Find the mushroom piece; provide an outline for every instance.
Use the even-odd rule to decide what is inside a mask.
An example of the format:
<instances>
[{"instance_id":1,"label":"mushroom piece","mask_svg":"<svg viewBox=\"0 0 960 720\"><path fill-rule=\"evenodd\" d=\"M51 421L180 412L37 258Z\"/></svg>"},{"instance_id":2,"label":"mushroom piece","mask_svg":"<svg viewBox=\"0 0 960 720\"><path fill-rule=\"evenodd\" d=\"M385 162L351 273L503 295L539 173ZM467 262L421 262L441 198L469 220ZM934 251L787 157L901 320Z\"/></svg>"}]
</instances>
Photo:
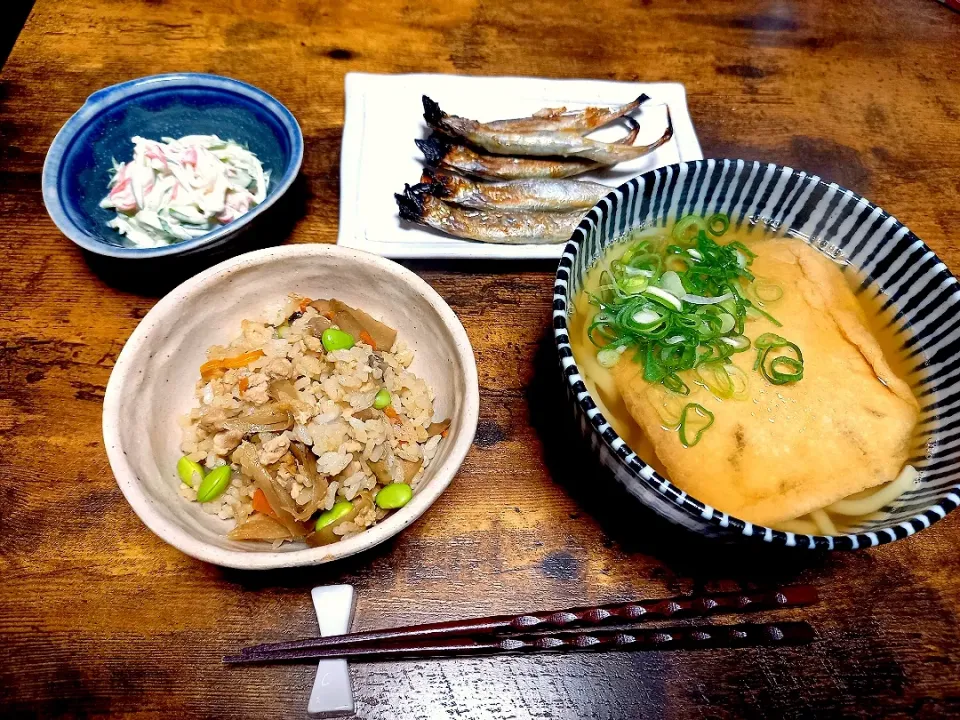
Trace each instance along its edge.
<instances>
[{"instance_id":1,"label":"mushroom piece","mask_svg":"<svg viewBox=\"0 0 960 720\"><path fill-rule=\"evenodd\" d=\"M318 473L315 456L310 449L300 442L294 441L290 448L304 474L312 480L311 497L302 510L294 515L295 519L299 521L308 520L323 504L329 485L329 481Z\"/></svg>"},{"instance_id":2,"label":"mushroom piece","mask_svg":"<svg viewBox=\"0 0 960 720\"><path fill-rule=\"evenodd\" d=\"M388 485L394 482L393 476L391 470L392 466L399 463L403 470L403 482L409 484L418 473L422 465L422 460L414 461L410 461L391 454L376 461L372 461L368 463L370 468L381 484Z\"/></svg>"},{"instance_id":3,"label":"mushroom piece","mask_svg":"<svg viewBox=\"0 0 960 720\"><path fill-rule=\"evenodd\" d=\"M286 406L278 403L273 405L265 406L253 413L238 416L222 422L222 429L238 431L246 435L262 432L280 432L289 429L293 426L293 418Z\"/></svg>"},{"instance_id":4,"label":"mushroom piece","mask_svg":"<svg viewBox=\"0 0 960 720\"><path fill-rule=\"evenodd\" d=\"M432 437L436 435L442 435L449 427L452 421L449 418L439 422L432 422L430 426L427 429L427 433L428 437Z\"/></svg>"}]
</instances>

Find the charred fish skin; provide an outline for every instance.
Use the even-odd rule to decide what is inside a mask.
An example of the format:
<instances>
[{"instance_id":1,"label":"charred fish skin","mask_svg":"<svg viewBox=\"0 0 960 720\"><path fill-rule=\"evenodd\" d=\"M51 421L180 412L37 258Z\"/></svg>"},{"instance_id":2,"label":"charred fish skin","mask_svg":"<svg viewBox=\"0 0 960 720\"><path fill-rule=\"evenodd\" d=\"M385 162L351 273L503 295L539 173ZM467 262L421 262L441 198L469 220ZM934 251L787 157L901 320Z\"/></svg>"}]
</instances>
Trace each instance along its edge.
<instances>
[{"instance_id":1,"label":"charred fish skin","mask_svg":"<svg viewBox=\"0 0 960 720\"><path fill-rule=\"evenodd\" d=\"M448 204L424 191L421 186L411 187L407 184L403 194L395 194L401 219L420 224L459 238L497 244L553 244L568 241L585 213L581 212L563 213L558 212L524 213L514 213L463 208Z\"/></svg>"},{"instance_id":2,"label":"charred fish skin","mask_svg":"<svg viewBox=\"0 0 960 720\"><path fill-rule=\"evenodd\" d=\"M565 130L535 130L531 131L503 130L485 125L472 120L444 113L437 103L424 96L424 118L431 127L449 136L462 138L471 144L492 154L507 155L570 157L588 160L604 165L610 165L640 157L651 152L672 138L673 127L668 106L667 111L667 128L661 137L652 144L636 146L601 142L585 137L577 131Z\"/></svg>"},{"instance_id":3,"label":"charred fish skin","mask_svg":"<svg viewBox=\"0 0 960 720\"><path fill-rule=\"evenodd\" d=\"M425 169L419 186L431 194L454 204L477 209L529 211L570 211L579 209L588 210L610 191L609 187L593 182L564 179L528 179L486 183L479 183L457 175Z\"/></svg>"}]
</instances>

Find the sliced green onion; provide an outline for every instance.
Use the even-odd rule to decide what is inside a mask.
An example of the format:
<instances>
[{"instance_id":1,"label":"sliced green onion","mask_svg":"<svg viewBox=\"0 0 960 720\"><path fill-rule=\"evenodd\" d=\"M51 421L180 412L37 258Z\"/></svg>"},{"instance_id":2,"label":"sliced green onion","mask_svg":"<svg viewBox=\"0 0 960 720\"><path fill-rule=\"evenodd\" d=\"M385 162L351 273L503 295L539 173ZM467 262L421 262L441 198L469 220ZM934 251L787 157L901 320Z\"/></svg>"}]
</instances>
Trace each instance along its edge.
<instances>
[{"instance_id":1,"label":"sliced green onion","mask_svg":"<svg viewBox=\"0 0 960 720\"><path fill-rule=\"evenodd\" d=\"M709 388L718 398L742 398L750 385L747 374L732 364L732 357L751 348L747 319L765 318L778 327L781 323L762 309L765 299L779 295L767 280L759 282L760 294L754 292L756 280L750 269L756 254L739 241L721 244L714 238L729 231L729 217L721 214L709 217L689 216L678 219L668 236L651 236L646 228L630 234L621 253L600 275L600 285L588 298L598 309L587 328L588 337L598 348L598 362L612 367L624 351L631 350L633 361L642 366L644 381L662 386L666 394L681 397L691 392L690 377ZM756 369L775 383L794 382L800 375L800 357L786 344L771 352L770 347L785 340L772 333L757 346L758 362Z\"/></svg>"},{"instance_id":2,"label":"sliced green onion","mask_svg":"<svg viewBox=\"0 0 960 720\"><path fill-rule=\"evenodd\" d=\"M703 385L718 398L725 399L731 398L734 393L734 387L725 365L721 362L711 362L699 365L695 371L697 376Z\"/></svg>"},{"instance_id":3,"label":"sliced green onion","mask_svg":"<svg viewBox=\"0 0 960 720\"><path fill-rule=\"evenodd\" d=\"M629 276L642 276L650 279L655 274L653 270L640 268L636 268L630 265L624 265L622 269L622 274Z\"/></svg>"},{"instance_id":4,"label":"sliced green onion","mask_svg":"<svg viewBox=\"0 0 960 720\"><path fill-rule=\"evenodd\" d=\"M721 213L716 213L707 220L707 228L711 234L718 237L724 234L729 227L730 222L728 215Z\"/></svg>"},{"instance_id":5,"label":"sliced green onion","mask_svg":"<svg viewBox=\"0 0 960 720\"><path fill-rule=\"evenodd\" d=\"M671 270L663 273L659 281L659 287L675 296L677 298L683 298L686 293L686 291L677 272Z\"/></svg>"},{"instance_id":6,"label":"sliced green onion","mask_svg":"<svg viewBox=\"0 0 960 720\"><path fill-rule=\"evenodd\" d=\"M799 347L795 344L778 335L771 333L763 333L755 342L758 354L754 366L754 370L759 370L765 379L775 385L782 385L798 381L803 378L803 356ZM796 357L782 354L784 351L792 352Z\"/></svg>"},{"instance_id":7,"label":"sliced green onion","mask_svg":"<svg viewBox=\"0 0 960 720\"><path fill-rule=\"evenodd\" d=\"M690 394L690 388L677 374L673 373L663 377L662 383L668 390L674 393L685 396Z\"/></svg>"},{"instance_id":8,"label":"sliced green onion","mask_svg":"<svg viewBox=\"0 0 960 720\"><path fill-rule=\"evenodd\" d=\"M671 293L657 287L648 287L644 292L645 295L649 296L665 305L674 309L679 312L683 309L682 304L679 298Z\"/></svg>"},{"instance_id":9,"label":"sliced green onion","mask_svg":"<svg viewBox=\"0 0 960 720\"><path fill-rule=\"evenodd\" d=\"M754 340L754 347L761 350L771 347L786 345L789 341L779 335L772 333L763 333Z\"/></svg>"},{"instance_id":10,"label":"sliced green onion","mask_svg":"<svg viewBox=\"0 0 960 720\"><path fill-rule=\"evenodd\" d=\"M778 327L782 327L782 323L781 323L768 313L757 307L751 302L747 307L747 313L751 315L763 317Z\"/></svg>"},{"instance_id":11,"label":"sliced green onion","mask_svg":"<svg viewBox=\"0 0 960 720\"><path fill-rule=\"evenodd\" d=\"M739 335L737 336L728 336L720 338L721 342L725 343L734 349L734 352L742 352L750 348L751 342L747 336Z\"/></svg>"},{"instance_id":12,"label":"sliced green onion","mask_svg":"<svg viewBox=\"0 0 960 720\"><path fill-rule=\"evenodd\" d=\"M738 251L751 260L755 259L758 256L740 241L734 241L725 246Z\"/></svg>"},{"instance_id":13,"label":"sliced green onion","mask_svg":"<svg viewBox=\"0 0 960 720\"><path fill-rule=\"evenodd\" d=\"M641 275L626 278L620 286L624 292L629 295L636 295L642 293L649 285L649 278Z\"/></svg>"},{"instance_id":14,"label":"sliced green onion","mask_svg":"<svg viewBox=\"0 0 960 720\"><path fill-rule=\"evenodd\" d=\"M749 378L745 372L735 365L726 365L726 369L733 386L733 393L730 399L739 400L747 399L749 387Z\"/></svg>"},{"instance_id":15,"label":"sliced green onion","mask_svg":"<svg viewBox=\"0 0 960 720\"><path fill-rule=\"evenodd\" d=\"M700 233L706 230L706 224L702 217L692 215L688 215L675 223L672 233L672 237L675 242L682 244L691 244L696 241Z\"/></svg>"},{"instance_id":16,"label":"sliced green onion","mask_svg":"<svg viewBox=\"0 0 960 720\"><path fill-rule=\"evenodd\" d=\"M734 297L732 293L727 293L717 297L707 297L689 294L685 294L680 298L684 301L699 305L710 305L719 304Z\"/></svg>"},{"instance_id":17,"label":"sliced green onion","mask_svg":"<svg viewBox=\"0 0 960 720\"><path fill-rule=\"evenodd\" d=\"M738 313L738 306L736 298L738 297L735 293L731 293L731 297L722 301L719 305L720 308L732 315L736 317Z\"/></svg>"},{"instance_id":18,"label":"sliced green onion","mask_svg":"<svg viewBox=\"0 0 960 720\"><path fill-rule=\"evenodd\" d=\"M799 381L803 376L803 364L802 359L796 359L784 356L778 356L771 361L770 366L770 372L769 376L764 373L773 384L780 385ZM788 372L779 371L777 366L787 368Z\"/></svg>"},{"instance_id":19,"label":"sliced green onion","mask_svg":"<svg viewBox=\"0 0 960 720\"><path fill-rule=\"evenodd\" d=\"M758 278L750 285L759 301L766 302L774 302L783 297L784 292L782 287L775 283L765 279Z\"/></svg>"},{"instance_id":20,"label":"sliced green onion","mask_svg":"<svg viewBox=\"0 0 960 720\"><path fill-rule=\"evenodd\" d=\"M594 321L587 330L588 337L594 345L601 347L617 339L617 337L609 327L609 323L606 321L600 322ZM599 340L594 335L599 335Z\"/></svg>"},{"instance_id":21,"label":"sliced green onion","mask_svg":"<svg viewBox=\"0 0 960 720\"><path fill-rule=\"evenodd\" d=\"M609 369L614 367L619 361L622 354L615 348L606 347L598 351L597 356L598 363L603 367Z\"/></svg>"},{"instance_id":22,"label":"sliced green onion","mask_svg":"<svg viewBox=\"0 0 960 720\"><path fill-rule=\"evenodd\" d=\"M676 431L679 427L684 406L683 396L675 393L667 392L662 392L658 398L659 402L655 403L662 422L662 427L667 430L671 430Z\"/></svg>"},{"instance_id":23,"label":"sliced green onion","mask_svg":"<svg viewBox=\"0 0 960 720\"><path fill-rule=\"evenodd\" d=\"M644 326L651 326L657 324L662 320L662 316L653 310L645 309L632 314L632 319L637 325Z\"/></svg>"},{"instance_id":24,"label":"sliced green onion","mask_svg":"<svg viewBox=\"0 0 960 720\"><path fill-rule=\"evenodd\" d=\"M679 437L682 445L687 448L694 446L699 442L704 432L714 423L715 417L713 413L697 403L689 403L683 407L680 420L679 431ZM691 429L696 430L692 440L688 437ZM693 415L691 418L691 410Z\"/></svg>"}]
</instances>

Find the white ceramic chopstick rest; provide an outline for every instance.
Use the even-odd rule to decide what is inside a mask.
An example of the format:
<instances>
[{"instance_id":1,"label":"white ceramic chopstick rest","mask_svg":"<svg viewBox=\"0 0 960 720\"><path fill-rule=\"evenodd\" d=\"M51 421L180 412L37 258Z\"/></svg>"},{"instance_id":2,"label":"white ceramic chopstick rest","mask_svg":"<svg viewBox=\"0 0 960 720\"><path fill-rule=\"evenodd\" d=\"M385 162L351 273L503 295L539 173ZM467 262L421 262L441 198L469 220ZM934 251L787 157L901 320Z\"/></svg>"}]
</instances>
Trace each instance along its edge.
<instances>
[{"instance_id":1,"label":"white ceramic chopstick rest","mask_svg":"<svg viewBox=\"0 0 960 720\"><path fill-rule=\"evenodd\" d=\"M308 704L308 715L312 718L323 718L340 717L354 714L354 704L347 661L343 659L325 659L319 661L317 673ZM321 636L341 635L349 632L353 619L355 603L353 586L348 585L314 587L311 593L317 616Z\"/></svg>"}]
</instances>

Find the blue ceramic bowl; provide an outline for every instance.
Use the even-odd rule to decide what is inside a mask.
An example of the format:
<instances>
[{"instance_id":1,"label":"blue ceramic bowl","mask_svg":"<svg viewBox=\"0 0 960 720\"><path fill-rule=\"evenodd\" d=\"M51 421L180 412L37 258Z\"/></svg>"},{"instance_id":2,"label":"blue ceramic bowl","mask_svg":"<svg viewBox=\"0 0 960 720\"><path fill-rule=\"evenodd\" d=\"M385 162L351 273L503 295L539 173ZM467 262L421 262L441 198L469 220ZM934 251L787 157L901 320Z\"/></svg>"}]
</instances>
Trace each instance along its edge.
<instances>
[{"instance_id":1,"label":"blue ceramic bowl","mask_svg":"<svg viewBox=\"0 0 960 720\"><path fill-rule=\"evenodd\" d=\"M710 159L667 166L640 176L613 190L586 215L565 248L557 273L553 299L553 327L565 386L582 429L599 459L634 497L666 519L702 535L725 540L748 538L776 545L816 550L855 550L899 540L927 528L960 505L960 376L958 372L960 349L960 296L958 282L946 266L919 238L887 212L849 190L791 168L742 160ZM843 259L872 282L859 288L877 287L893 310L896 333L904 341L897 351L912 377L924 370L912 387L922 406L917 432L921 450L909 461L920 473L919 483L885 507L883 514L842 535L801 535L760 526L725 513L688 494L653 469L625 443L603 416L583 381L569 342L568 315L588 270L605 249L635 227L665 227L677 217L692 213L705 216L717 212L728 213L733 227L749 232L760 226L775 234L799 238L826 253Z\"/></svg>"},{"instance_id":2,"label":"blue ceramic bowl","mask_svg":"<svg viewBox=\"0 0 960 720\"><path fill-rule=\"evenodd\" d=\"M291 185L299 172L303 154L303 137L295 117L272 96L246 83L216 75L184 73L150 76L111 86L95 92L58 132L45 158L42 180L43 199L50 216L63 233L81 247L93 253L120 258L142 259L183 254L220 247L271 207ZM100 200L106 195L113 160L128 161L133 153L132 137L138 135L152 139L183 136L191 134L213 134L246 145L272 174L264 202L240 218L201 237L163 247L141 248L131 246L119 233L105 225L116 213L99 207Z\"/></svg>"}]
</instances>

